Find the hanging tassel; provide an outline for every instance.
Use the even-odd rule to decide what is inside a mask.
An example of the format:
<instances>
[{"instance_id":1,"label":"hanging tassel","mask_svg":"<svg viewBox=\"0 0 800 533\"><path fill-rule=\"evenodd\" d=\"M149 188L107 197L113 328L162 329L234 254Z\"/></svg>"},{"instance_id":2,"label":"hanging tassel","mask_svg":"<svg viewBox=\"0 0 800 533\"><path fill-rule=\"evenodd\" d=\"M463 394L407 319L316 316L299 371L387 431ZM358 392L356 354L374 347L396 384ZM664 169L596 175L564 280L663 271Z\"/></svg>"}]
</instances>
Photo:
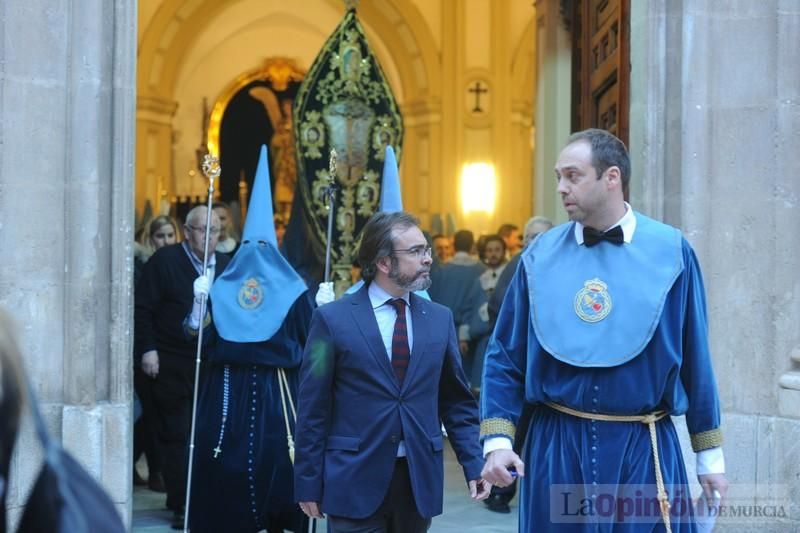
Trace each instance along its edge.
<instances>
[{"instance_id":1,"label":"hanging tassel","mask_svg":"<svg viewBox=\"0 0 800 533\"><path fill-rule=\"evenodd\" d=\"M286 430L288 451L291 463L294 464L295 452L295 447L289 420L289 413L287 409L286 396L288 396L289 404L291 411L292 420L296 423L296 412L285 373L284 368L278 368L277 371L282 405Z\"/></svg>"}]
</instances>

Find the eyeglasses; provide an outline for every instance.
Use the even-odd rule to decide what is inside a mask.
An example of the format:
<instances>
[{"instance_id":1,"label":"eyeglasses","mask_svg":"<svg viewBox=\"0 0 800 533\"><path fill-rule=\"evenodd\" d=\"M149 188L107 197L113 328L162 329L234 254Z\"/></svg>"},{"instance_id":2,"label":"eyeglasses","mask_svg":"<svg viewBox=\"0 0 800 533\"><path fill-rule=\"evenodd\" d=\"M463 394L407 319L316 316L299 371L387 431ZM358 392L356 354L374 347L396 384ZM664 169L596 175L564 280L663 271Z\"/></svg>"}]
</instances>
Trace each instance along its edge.
<instances>
[{"instance_id":1,"label":"eyeglasses","mask_svg":"<svg viewBox=\"0 0 800 533\"><path fill-rule=\"evenodd\" d=\"M430 257L432 256L432 247L429 245L418 245L407 249L395 249L392 251L396 253L399 252L405 253L413 258Z\"/></svg>"},{"instance_id":2,"label":"eyeglasses","mask_svg":"<svg viewBox=\"0 0 800 533\"><path fill-rule=\"evenodd\" d=\"M193 231L197 231L196 232L205 234L206 228L204 227L198 227L191 225L187 224L186 227L187 227ZM212 226L210 229L210 234L215 235L216 235L220 233L220 229L221 228Z\"/></svg>"}]
</instances>

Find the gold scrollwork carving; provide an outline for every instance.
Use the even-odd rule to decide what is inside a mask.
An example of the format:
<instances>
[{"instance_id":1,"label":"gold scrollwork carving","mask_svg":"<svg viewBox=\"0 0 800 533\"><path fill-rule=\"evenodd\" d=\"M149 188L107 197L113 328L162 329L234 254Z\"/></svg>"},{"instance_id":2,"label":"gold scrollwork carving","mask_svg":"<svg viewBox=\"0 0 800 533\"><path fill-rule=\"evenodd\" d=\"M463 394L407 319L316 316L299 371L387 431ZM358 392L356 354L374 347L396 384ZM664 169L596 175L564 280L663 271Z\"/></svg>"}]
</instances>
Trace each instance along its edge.
<instances>
[{"instance_id":1,"label":"gold scrollwork carving","mask_svg":"<svg viewBox=\"0 0 800 533\"><path fill-rule=\"evenodd\" d=\"M317 111L310 111L306 113L306 118L302 123L300 128L301 134L300 143L304 149L304 155L312 159L318 159L322 157L321 149L325 144L326 140L325 129L321 120L321 114Z\"/></svg>"},{"instance_id":2,"label":"gold scrollwork carving","mask_svg":"<svg viewBox=\"0 0 800 533\"><path fill-rule=\"evenodd\" d=\"M355 228L355 213L352 207L339 208L336 218L337 228L342 234L341 240L344 242L352 241L352 234Z\"/></svg>"},{"instance_id":3,"label":"gold scrollwork carving","mask_svg":"<svg viewBox=\"0 0 800 533\"><path fill-rule=\"evenodd\" d=\"M376 172L370 170L365 175L363 179L358 183L356 196L357 198L358 214L364 216L371 216L376 210L379 200L380 194L378 184L378 176Z\"/></svg>"},{"instance_id":4,"label":"gold scrollwork carving","mask_svg":"<svg viewBox=\"0 0 800 533\"><path fill-rule=\"evenodd\" d=\"M328 210L329 206L326 198L325 191L329 184L329 171L320 168L315 174L315 179L311 187L312 201L314 208L314 213L319 216L323 217L327 217Z\"/></svg>"},{"instance_id":5,"label":"gold scrollwork carving","mask_svg":"<svg viewBox=\"0 0 800 533\"><path fill-rule=\"evenodd\" d=\"M380 115L377 120L378 124L373 130L372 147L374 151L374 157L380 161L384 161L386 146L396 146L399 132L395 126L392 118L387 115Z\"/></svg>"},{"instance_id":6,"label":"gold scrollwork carving","mask_svg":"<svg viewBox=\"0 0 800 533\"><path fill-rule=\"evenodd\" d=\"M306 179L303 192L304 209L313 215L310 229L316 241L325 244L327 210L322 200L324 188L329 185L329 170L321 168L322 159L330 149L337 152L335 175L336 186L334 224L331 247L332 275L338 292L340 283L349 283L351 262L355 257L362 227L378 207L380 200L380 176L385 147L390 144L399 152L402 142L402 120L391 90L368 43L354 11L349 11L323 47L297 94L295 111L297 115L298 170Z\"/></svg>"}]
</instances>

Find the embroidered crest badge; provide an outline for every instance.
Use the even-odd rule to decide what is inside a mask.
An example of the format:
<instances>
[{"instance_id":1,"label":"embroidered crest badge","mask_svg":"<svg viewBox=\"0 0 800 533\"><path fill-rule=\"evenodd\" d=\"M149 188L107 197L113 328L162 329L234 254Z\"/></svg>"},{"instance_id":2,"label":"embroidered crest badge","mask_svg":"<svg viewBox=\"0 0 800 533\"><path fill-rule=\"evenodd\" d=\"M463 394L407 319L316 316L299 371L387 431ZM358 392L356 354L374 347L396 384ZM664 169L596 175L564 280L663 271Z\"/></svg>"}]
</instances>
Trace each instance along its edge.
<instances>
[{"instance_id":1,"label":"embroidered crest badge","mask_svg":"<svg viewBox=\"0 0 800 533\"><path fill-rule=\"evenodd\" d=\"M242 285L238 294L238 302L241 307L248 310L256 309L260 306L263 300L263 293L262 288L258 281L254 278L248 278Z\"/></svg>"},{"instance_id":2,"label":"embroidered crest badge","mask_svg":"<svg viewBox=\"0 0 800 533\"><path fill-rule=\"evenodd\" d=\"M595 278L584 282L584 286L576 295L574 302L574 308L576 313L583 321L591 323L599 322L608 316L612 308L612 300L610 295L607 290L607 284L597 278Z\"/></svg>"}]
</instances>

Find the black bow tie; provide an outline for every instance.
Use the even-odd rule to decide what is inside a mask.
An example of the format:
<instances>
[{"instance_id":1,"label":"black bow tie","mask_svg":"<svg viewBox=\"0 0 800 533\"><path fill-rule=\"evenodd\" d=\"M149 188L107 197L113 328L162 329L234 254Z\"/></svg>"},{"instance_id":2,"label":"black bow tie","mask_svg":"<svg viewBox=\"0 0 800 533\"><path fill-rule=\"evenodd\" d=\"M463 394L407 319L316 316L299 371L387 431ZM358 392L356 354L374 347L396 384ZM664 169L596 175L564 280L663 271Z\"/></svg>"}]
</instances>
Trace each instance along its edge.
<instances>
[{"instance_id":1,"label":"black bow tie","mask_svg":"<svg viewBox=\"0 0 800 533\"><path fill-rule=\"evenodd\" d=\"M594 246L594 245L603 240L619 245L624 242L624 235L621 226L616 226L605 232L602 232L590 227L584 226L583 230L584 244L588 247Z\"/></svg>"}]
</instances>

